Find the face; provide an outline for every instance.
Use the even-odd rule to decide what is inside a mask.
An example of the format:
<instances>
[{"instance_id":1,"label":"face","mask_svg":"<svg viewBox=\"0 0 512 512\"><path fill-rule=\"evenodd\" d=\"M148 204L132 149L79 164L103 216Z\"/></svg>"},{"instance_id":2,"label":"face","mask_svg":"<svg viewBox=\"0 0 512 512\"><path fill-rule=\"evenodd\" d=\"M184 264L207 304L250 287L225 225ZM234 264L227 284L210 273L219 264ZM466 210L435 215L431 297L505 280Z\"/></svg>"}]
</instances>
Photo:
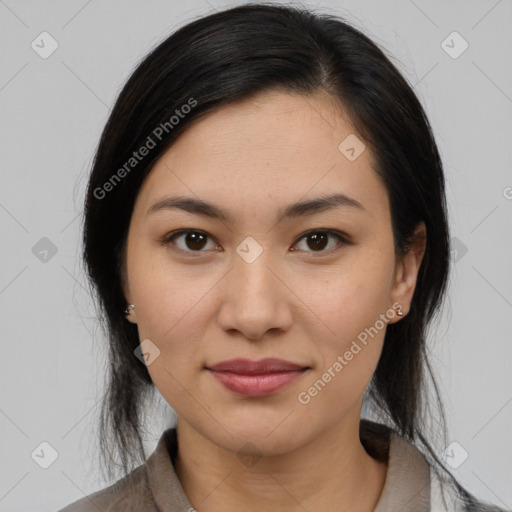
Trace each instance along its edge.
<instances>
[{"instance_id":1,"label":"face","mask_svg":"<svg viewBox=\"0 0 512 512\"><path fill-rule=\"evenodd\" d=\"M401 261L395 257L387 190L372 167L372 155L363 146L341 105L324 92L307 97L269 90L248 100L231 104L195 122L156 163L141 187L135 203L128 236L125 293L127 302L136 305L128 320L137 324L140 338L150 355L146 365L154 383L165 400L190 427L219 446L235 451L249 440L264 454L279 454L307 444L351 418L359 418L362 396L378 364L387 325L401 320L396 311L408 312L422 253L410 253ZM273 376L273 381L251 377L236 379L210 370L216 363L239 358L258 361L264 358L278 358L297 365L301 370ZM160 201L178 196L190 199L188 206L151 208ZM196 199L209 204L225 215L221 218L190 207ZM316 200L337 194L349 197L318 209L313 207ZM291 204L309 202L309 206L287 210Z\"/></svg>"}]
</instances>

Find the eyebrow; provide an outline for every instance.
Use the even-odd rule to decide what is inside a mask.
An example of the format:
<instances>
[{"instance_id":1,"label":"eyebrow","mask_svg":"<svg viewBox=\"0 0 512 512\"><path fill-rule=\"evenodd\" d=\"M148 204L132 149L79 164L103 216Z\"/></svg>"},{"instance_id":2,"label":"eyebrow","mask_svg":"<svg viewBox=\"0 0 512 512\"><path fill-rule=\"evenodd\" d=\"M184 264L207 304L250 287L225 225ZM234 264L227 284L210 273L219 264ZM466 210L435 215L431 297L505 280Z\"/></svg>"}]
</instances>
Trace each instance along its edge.
<instances>
[{"instance_id":1,"label":"eyebrow","mask_svg":"<svg viewBox=\"0 0 512 512\"><path fill-rule=\"evenodd\" d=\"M290 219L310 215L331 209L342 207L350 207L362 211L366 211L363 205L358 201L342 193L338 193L330 195L326 195L313 199L291 204L279 211L278 218ZM146 215L148 216L162 210L177 209L185 211L190 213L228 222L232 222L232 216L229 211L199 199L181 196L175 197L168 197L158 201L149 208Z\"/></svg>"}]
</instances>

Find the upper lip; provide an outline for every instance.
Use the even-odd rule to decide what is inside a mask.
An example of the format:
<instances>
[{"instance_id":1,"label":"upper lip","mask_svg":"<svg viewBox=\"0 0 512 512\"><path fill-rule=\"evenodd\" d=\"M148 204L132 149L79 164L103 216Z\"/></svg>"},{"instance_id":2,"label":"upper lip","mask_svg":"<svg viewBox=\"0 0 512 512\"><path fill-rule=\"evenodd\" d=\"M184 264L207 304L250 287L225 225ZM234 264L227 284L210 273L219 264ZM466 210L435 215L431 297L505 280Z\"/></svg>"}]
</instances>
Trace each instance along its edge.
<instances>
[{"instance_id":1,"label":"upper lip","mask_svg":"<svg viewBox=\"0 0 512 512\"><path fill-rule=\"evenodd\" d=\"M234 359L223 361L207 368L213 371L225 372L254 375L262 374L277 373L289 371L296 371L308 368L285 360L274 358L267 358L256 361L238 358L239 359Z\"/></svg>"}]
</instances>

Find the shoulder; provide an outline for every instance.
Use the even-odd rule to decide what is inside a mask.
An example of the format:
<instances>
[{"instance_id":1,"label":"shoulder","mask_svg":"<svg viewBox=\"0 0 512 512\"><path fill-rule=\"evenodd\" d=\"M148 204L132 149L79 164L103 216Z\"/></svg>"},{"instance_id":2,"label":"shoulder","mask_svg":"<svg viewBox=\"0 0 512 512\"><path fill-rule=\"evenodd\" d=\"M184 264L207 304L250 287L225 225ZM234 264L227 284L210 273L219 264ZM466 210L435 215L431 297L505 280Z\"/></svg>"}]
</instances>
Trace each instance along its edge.
<instances>
[{"instance_id":1,"label":"shoulder","mask_svg":"<svg viewBox=\"0 0 512 512\"><path fill-rule=\"evenodd\" d=\"M386 425L362 419L360 430L360 436L364 446L370 455L379 460L383 461L387 460L388 466L386 481L376 511L381 512L392 510L428 510L432 512L512 512L479 500L465 489L455 478L452 474L441 470L419 447L416 442L401 436L397 431Z\"/></svg>"},{"instance_id":2,"label":"shoulder","mask_svg":"<svg viewBox=\"0 0 512 512\"><path fill-rule=\"evenodd\" d=\"M431 512L512 512L491 504L485 503L477 499L463 488L457 489L455 484L440 476L438 472L431 466L430 469L430 484Z\"/></svg>"},{"instance_id":3,"label":"shoulder","mask_svg":"<svg viewBox=\"0 0 512 512\"><path fill-rule=\"evenodd\" d=\"M106 488L95 492L76 501L59 510L58 512L98 512L99 509L103 512L138 512L142 510L149 512L159 512L155 504L148 484L145 465L138 467L128 475Z\"/></svg>"},{"instance_id":4,"label":"shoulder","mask_svg":"<svg viewBox=\"0 0 512 512\"><path fill-rule=\"evenodd\" d=\"M448 483L442 480L439 475L431 465L430 470L430 488L431 508L431 512L464 512L465 510L464 506L460 499L448 488Z\"/></svg>"},{"instance_id":5,"label":"shoulder","mask_svg":"<svg viewBox=\"0 0 512 512\"><path fill-rule=\"evenodd\" d=\"M192 509L189 503L173 467L173 459L177 452L177 436L175 428L169 428L161 436L153 453L144 463L113 484L106 488L84 497L66 506L57 512L157 512L178 506L185 509Z\"/></svg>"}]
</instances>

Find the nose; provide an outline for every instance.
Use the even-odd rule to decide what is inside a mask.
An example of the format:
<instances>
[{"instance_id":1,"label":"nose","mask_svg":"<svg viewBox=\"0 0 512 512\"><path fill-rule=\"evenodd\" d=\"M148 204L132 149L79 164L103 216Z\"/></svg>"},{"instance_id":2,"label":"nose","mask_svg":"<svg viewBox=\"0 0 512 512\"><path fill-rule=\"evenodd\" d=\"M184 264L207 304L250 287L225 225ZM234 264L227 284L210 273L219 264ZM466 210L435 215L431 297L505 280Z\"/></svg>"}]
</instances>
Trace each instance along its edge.
<instances>
[{"instance_id":1,"label":"nose","mask_svg":"<svg viewBox=\"0 0 512 512\"><path fill-rule=\"evenodd\" d=\"M270 332L276 333L290 330L292 323L292 304L289 300L294 296L288 287L284 274L262 254L254 261L249 263L242 258L235 257L234 266L221 282L221 304L218 316L218 322L222 329L231 334L238 332L242 336L251 340L259 340L263 338Z\"/></svg>"}]
</instances>

